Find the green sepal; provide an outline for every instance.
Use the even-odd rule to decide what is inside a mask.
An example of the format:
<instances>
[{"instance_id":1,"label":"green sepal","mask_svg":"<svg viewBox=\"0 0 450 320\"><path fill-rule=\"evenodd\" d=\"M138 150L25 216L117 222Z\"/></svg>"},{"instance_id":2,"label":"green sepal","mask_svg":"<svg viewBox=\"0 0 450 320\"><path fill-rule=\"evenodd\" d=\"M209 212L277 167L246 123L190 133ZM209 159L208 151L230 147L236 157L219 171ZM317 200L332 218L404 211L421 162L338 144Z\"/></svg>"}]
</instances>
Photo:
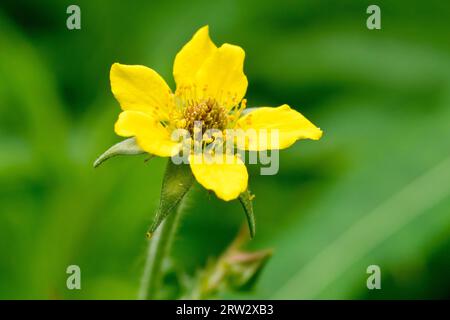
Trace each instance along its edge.
<instances>
[{"instance_id":1,"label":"green sepal","mask_svg":"<svg viewBox=\"0 0 450 320\"><path fill-rule=\"evenodd\" d=\"M158 208L153 222L146 236L150 238L155 231L162 222L170 213L176 209L180 202L193 184L194 178L189 165L185 164L174 164L169 158L166 168L163 180L161 192L159 208Z\"/></svg>"},{"instance_id":2,"label":"green sepal","mask_svg":"<svg viewBox=\"0 0 450 320\"><path fill-rule=\"evenodd\" d=\"M96 159L93 165L95 167L97 167L105 161L112 157L119 155L136 155L145 153L145 151L140 148L137 143L135 138L133 137L122 141L114 145Z\"/></svg>"},{"instance_id":3,"label":"green sepal","mask_svg":"<svg viewBox=\"0 0 450 320\"><path fill-rule=\"evenodd\" d=\"M254 196L251 195L249 190L247 189L246 191L240 194L239 199L240 203L241 203L246 215L250 234L250 238L254 238L256 230L255 218L254 215L253 209L252 200Z\"/></svg>"}]
</instances>

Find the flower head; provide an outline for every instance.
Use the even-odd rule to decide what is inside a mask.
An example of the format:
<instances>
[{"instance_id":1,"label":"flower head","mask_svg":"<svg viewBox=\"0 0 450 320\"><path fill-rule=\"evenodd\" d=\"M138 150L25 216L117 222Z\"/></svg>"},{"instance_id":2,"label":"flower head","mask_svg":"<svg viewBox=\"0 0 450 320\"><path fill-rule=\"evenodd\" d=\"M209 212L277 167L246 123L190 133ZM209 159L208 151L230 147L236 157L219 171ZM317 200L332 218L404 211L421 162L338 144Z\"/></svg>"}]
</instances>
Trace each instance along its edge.
<instances>
[{"instance_id":1,"label":"flower head","mask_svg":"<svg viewBox=\"0 0 450 320\"><path fill-rule=\"evenodd\" d=\"M239 46L224 44L218 47L210 40L208 25L198 30L192 38L175 57L173 72L177 88L174 93L162 78L152 69L139 65L124 65L117 63L112 65L110 73L112 92L121 105L122 111L115 125L115 131L118 135L126 137L135 137L140 148L150 154L162 157L170 157L180 153L183 147L182 142L172 139L172 131L179 129L185 130L194 136L197 122L201 124L201 134L211 128L224 133L224 140L231 139L226 133L227 129L277 130L279 139L276 145L257 136L245 136L245 143L237 147L247 150L285 149L299 139L320 139L322 132L301 114L285 105L275 108L263 107L242 115L247 103L244 98L247 88L248 82L243 70L245 53ZM226 201L234 199L247 190L248 174L245 166L238 154L231 154L232 161L220 161L228 152L211 154L214 161L201 161L203 156L195 153L193 148L189 153L189 161L192 172L198 182L207 189L215 192L218 197ZM207 144L212 143L214 139L207 136L202 143Z\"/></svg>"}]
</instances>

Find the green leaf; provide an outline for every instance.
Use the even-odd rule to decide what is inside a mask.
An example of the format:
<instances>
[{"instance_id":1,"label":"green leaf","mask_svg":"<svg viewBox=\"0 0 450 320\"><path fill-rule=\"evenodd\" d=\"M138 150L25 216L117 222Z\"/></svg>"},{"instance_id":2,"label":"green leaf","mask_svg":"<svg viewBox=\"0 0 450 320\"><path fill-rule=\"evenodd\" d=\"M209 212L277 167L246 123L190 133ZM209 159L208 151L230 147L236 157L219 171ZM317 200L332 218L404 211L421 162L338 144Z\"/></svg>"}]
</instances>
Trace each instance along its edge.
<instances>
[{"instance_id":1,"label":"green leaf","mask_svg":"<svg viewBox=\"0 0 450 320\"><path fill-rule=\"evenodd\" d=\"M145 151L140 148L137 143L135 138L133 137L122 141L116 144L109 148L109 149L96 159L93 165L95 167L97 167L110 158L119 155L136 155L145 153Z\"/></svg>"},{"instance_id":2,"label":"green leaf","mask_svg":"<svg viewBox=\"0 0 450 320\"><path fill-rule=\"evenodd\" d=\"M205 268L198 273L191 283L187 283L187 291L191 291L181 299L209 299L214 298L228 292L243 292L252 290L264 267L269 259L272 255L272 249L266 249L255 251L247 251L242 248L249 242L243 227L234 240L218 259L210 259Z\"/></svg>"},{"instance_id":3,"label":"green leaf","mask_svg":"<svg viewBox=\"0 0 450 320\"><path fill-rule=\"evenodd\" d=\"M251 238L254 238L256 230L255 218L254 215L252 201L253 196L250 194L249 190L246 190L246 191L240 194L239 199L246 214L249 230Z\"/></svg>"},{"instance_id":4,"label":"green leaf","mask_svg":"<svg viewBox=\"0 0 450 320\"><path fill-rule=\"evenodd\" d=\"M249 291L253 289L264 267L273 253L271 249L266 249L253 252L239 251L234 252L227 257L228 269L228 284L233 290L240 291Z\"/></svg>"},{"instance_id":5,"label":"green leaf","mask_svg":"<svg viewBox=\"0 0 450 320\"><path fill-rule=\"evenodd\" d=\"M148 237L150 238L154 232L165 218L175 209L192 185L194 178L190 169L189 165L181 164L175 165L169 158L167 165L162 185L160 203L154 221L147 234Z\"/></svg>"}]
</instances>

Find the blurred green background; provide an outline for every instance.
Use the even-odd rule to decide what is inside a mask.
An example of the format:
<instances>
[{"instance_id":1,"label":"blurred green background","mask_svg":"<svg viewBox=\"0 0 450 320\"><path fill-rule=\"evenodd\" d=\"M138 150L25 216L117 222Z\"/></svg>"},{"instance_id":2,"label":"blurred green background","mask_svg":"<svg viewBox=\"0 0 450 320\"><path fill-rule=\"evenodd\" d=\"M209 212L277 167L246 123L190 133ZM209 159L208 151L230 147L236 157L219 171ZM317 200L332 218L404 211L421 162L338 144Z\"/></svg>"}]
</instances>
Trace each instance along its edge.
<instances>
[{"instance_id":1,"label":"blurred green background","mask_svg":"<svg viewBox=\"0 0 450 320\"><path fill-rule=\"evenodd\" d=\"M158 71L173 88L172 65L175 54L199 27L209 23L211 35L216 44L227 42L241 45L246 51L245 70L249 80L248 106L275 105L289 103L323 129L326 135L319 142L303 141L280 153L280 172L274 176L260 176L258 166L250 166L250 185L256 196L254 203L257 222L257 236L248 246L252 249L274 248L274 253L252 292L225 294L225 298L341 299L450 298L450 95L450 5L442 0L416 1L377 1L382 13L382 31L370 31L366 27L368 1L228 1L76 1L1 1L0 15L0 299L135 299L146 251L145 233L156 209L165 161L158 158L144 164L144 156L114 158L95 170L91 167L95 158L119 139L112 128L120 109L109 88L109 69L113 62L148 65ZM238 202L223 203L198 186L192 190L174 248L175 266L189 274L223 251L243 223L244 214ZM66 289L66 267L72 263L82 267L82 291ZM366 267L372 264L381 266L382 290L366 289ZM81 30L66 29L66 7L72 3L81 6Z\"/></svg>"}]
</instances>

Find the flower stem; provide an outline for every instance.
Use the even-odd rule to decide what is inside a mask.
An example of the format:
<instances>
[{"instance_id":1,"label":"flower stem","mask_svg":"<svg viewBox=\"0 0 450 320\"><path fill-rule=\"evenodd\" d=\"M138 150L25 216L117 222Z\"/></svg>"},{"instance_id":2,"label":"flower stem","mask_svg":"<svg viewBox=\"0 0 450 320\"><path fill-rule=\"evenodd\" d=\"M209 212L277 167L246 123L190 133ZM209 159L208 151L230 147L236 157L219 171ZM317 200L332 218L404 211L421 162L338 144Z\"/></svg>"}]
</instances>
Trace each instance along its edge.
<instances>
[{"instance_id":1,"label":"flower stem","mask_svg":"<svg viewBox=\"0 0 450 320\"><path fill-rule=\"evenodd\" d=\"M139 300L153 299L157 298L157 293L162 282L162 268L164 261L168 255L177 226L181 209L179 207L166 218L152 235L152 237L149 242L144 270L140 283L140 287L138 295Z\"/></svg>"},{"instance_id":2,"label":"flower stem","mask_svg":"<svg viewBox=\"0 0 450 320\"><path fill-rule=\"evenodd\" d=\"M138 295L138 299L154 299L160 296L158 293L162 282L163 272L162 267L170 251L172 240L176 230L180 214L182 210L180 204L188 191L192 185L194 178L190 169L189 165L183 164L176 165L169 159L167 163L162 185L161 192L160 203L153 222L148 233L150 238L146 261Z\"/></svg>"}]
</instances>

